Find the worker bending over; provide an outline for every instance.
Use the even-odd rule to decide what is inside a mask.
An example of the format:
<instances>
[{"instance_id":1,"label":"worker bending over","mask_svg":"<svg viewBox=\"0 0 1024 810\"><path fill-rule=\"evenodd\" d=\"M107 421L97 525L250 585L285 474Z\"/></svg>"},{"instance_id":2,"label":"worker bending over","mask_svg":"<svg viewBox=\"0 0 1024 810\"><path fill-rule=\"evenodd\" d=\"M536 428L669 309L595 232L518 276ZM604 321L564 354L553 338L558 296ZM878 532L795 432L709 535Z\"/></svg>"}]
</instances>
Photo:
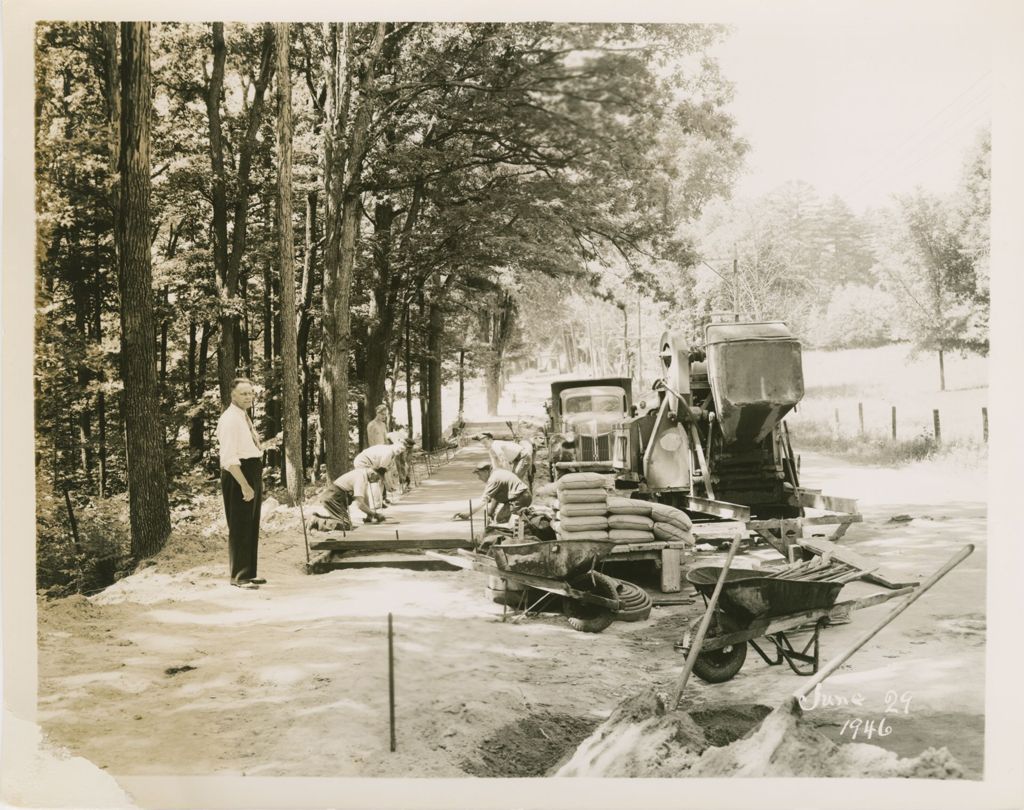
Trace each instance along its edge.
<instances>
[{"instance_id":1,"label":"worker bending over","mask_svg":"<svg viewBox=\"0 0 1024 810\"><path fill-rule=\"evenodd\" d=\"M531 505L532 496L526 484L513 472L503 469L494 469L489 462L482 462L474 468L474 472L481 481L485 483L481 503L470 512L460 512L453 516L457 520L466 520L482 507L492 523L507 523L513 513L517 513Z\"/></svg>"},{"instance_id":2,"label":"worker bending over","mask_svg":"<svg viewBox=\"0 0 1024 810\"><path fill-rule=\"evenodd\" d=\"M490 432L485 432L472 437L482 443L489 453L491 468L509 470L516 474L523 482L532 487L533 449L532 443L527 440L516 442L500 440L495 440Z\"/></svg>"},{"instance_id":3,"label":"worker bending over","mask_svg":"<svg viewBox=\"0 0 1024 810\"><path fill-rule=\"evenodd\" d=\"M384 479L388 472L398 473L399 458L404 456L412 442L407 440L401 444L393 443L373 445L360 452L354 459L353 464L356 469L382 469L386 471L380 475L383 506L389 505L388 492Z\"/></svg>"},{"instance_id":4,"label":"worker bending over","mask_svg":"<svg viewBox=\"0 0 1024 810\"><path fill-rule=\"evenodd\" d=\"M335 479L321 494L321 502L328 514L334 519L351 529L350 505L354 502L365 515L364 523L382 523L385 518L382 512L375 508L371 500L370 485L376 483L380 480L383 470L377 469L356 468Z\"/></svg>"}]
</instances>

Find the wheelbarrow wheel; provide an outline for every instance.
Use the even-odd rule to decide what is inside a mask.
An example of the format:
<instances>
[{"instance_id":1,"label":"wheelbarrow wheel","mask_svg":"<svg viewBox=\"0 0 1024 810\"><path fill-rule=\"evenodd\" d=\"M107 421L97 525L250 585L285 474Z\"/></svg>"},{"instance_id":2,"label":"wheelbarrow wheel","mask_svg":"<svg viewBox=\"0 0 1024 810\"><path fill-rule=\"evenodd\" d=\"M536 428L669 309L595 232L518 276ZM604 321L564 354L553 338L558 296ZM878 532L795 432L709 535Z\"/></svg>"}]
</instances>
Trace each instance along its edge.
<instances>
[{"instance_id":1,"label":"wheelbarrow wheel","mask_svg":"<svg viewBox=\"0 0 1024 810\"><path fill-rule=\"evenodd\" d=\"M607 628L614 620L614 613L609 609L602 606L582 603L569 598L563 598L563 612L572 628L581 632L598 633ZM570 584L574 589L589 592L608 599L617 599L616 581L606 575L596 572L591 572L573 580Z\"/></svg>"},{"instance_id":2,"label":"wheelbarrow wheel","mask_svg":"<svg viewBox=\"0 0 1024 810\"><path fill-rule=\"evenodd\" d=\"M721 683L732 679L740 670L745 660L747 652L747 642L743 642L700 654L694 664L693 671L699 678L709 683Z\"/></svg>"}]
</instances>

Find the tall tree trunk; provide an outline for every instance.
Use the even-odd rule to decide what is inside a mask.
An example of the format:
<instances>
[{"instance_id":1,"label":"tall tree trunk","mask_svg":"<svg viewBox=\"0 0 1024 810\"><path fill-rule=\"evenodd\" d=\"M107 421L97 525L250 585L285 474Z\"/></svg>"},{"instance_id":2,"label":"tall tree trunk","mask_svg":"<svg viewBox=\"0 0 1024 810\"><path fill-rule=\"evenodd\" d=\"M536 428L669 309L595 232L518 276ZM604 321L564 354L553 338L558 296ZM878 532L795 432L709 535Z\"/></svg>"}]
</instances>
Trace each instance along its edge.
<instances>
[{"instance_id":1,"label":"tall tree trunk","mask_svg":"<svg viewBox=\"0 0 1024 810\"><path fill-rule=\"evenodd\" d=\"M277 54L278 138L278 220L280 267L281 350L282 354L285 477L290 505L301 502L304 492L304 468L302 455L302 435L299 410L300 401L297 333L297 313L295 293L294 238L292 219L292 150L293 134L289 59L290 47L289 23L276 23Z\"/></svg>"},{"instance_id":2,"label":"tall tree trunk","mask_svg":"<svg viewBox=\"0 0 1024 810\"><path fill-rule=\"evenodd\" d=\"M369 130L375 103L375 74L377 60L384 43L385 23L376 23L372 41L363 53L361 66L353 64L355 51L351 24L330 24L324 26L327 41L325 73L329 84L324 129L325 235L323 337L321 392L323 399L322 419L326 448L328 478L333 479L345 472L349 462L349 371L351 346L350 297L358 235L361 182L365 157L369 147Z\"/></svg>"},{"instance_id":3,"label":"tall tree trunk","mask_svg":"<svg viewBox=\"0 0 1024 810\"><path fill-rule=\"evenodd\" d=\"M107 490L107 458L106 435L106 412L105 395L101 390L97 397L98 436L97 441L98 470L97 493L99 498L105 498Z\"/></svg>"},{"instance_id":4,"label":"tall tree trunk","mask_svg":"<svg viewBox=\"0 0 1024 810\"><path fill-rule=\"evenodd\" d=\"M485 375L488 415L496 415L502 391L504 354L513 331L515 316L515 301L510 294L500 292L494 309L491 312L489 331L490 352L486 365Z\"/></svg>"},{"instance_id":5,"label":"tall tree trunk","mask_svg":"<svg viewBox=\"0 0 1024 810\"><path fill-rule=\"evenodd\" d=\"M429 306L427 358L428 386L429 396L426 421L429 426L430 446L424 445L424 449L435 450L442 446L443 426L442 399L442 355L443 313L440 305L432 301ZM428 430L423 433L428 436Z\"/></svg>"},{"instance_id":6,"label":"tall tree trunk","mask_svg":"<svg viewBox=\"0 0 1024 810\"><path fill-rule=\"evenodd\" d=\"M403 347L405 380L406 386L406 398L407 428L410 438L413 434L412 382L411 343L411 315L410 306L407 302L404 315L405 322L404 327L404 340Z\"/></svg>"},{"instance_id":7,"label":"tall tree trunk","mask_svg":"<svg viewBox=\"0 0 1024 810\"><path fill-rule=\"evenodd\" d=\"M466 353L464 348L460 348L459 353L458 388L458 419L462 422L464 415L464 411L465 391L464 387L465 375L465 355Z\"/></svg>"},{"instance_id":8,"label":"tall tree trunk","mask_svg":"<svg viewBox=\"0 0 1024 810\"><path fill-rule=\"evenodd\" d=\"M150 117L149 23L121 23L121 97L122 103L120 159L119 164L121 213L117 235L119 262L119 278L126 437L132 552L136 558L151 556L162 548L170 532L170 521L154 352L153 294L149 237L150 219L149 205L150 193L149 129Z\"/></svg>"},{"instance_id":9,"label":"tall tree trunk","mask_svg":"<svg viewBox=\"0 0 1024 810\"><path fill-rule=\"evenodd\" d=\"M945 391L946 389L944 361L944 351L941 346L938 350L938 355L940 379L940 391Z\"/></svg>"},{"instance_id":10,"label":"tall tree trunk","mask_svg":"<svg viewBox=\"0 0 1024 810\"><path fill-rule=\"evenodd\" d=\"M239 320L235 313L242 256L245 251L252 158L262 114L265 92L275 67L273 26L265 24L260 60L260 69L254 85L254 98L249 109L246 131L239 152L234 212L230 251L228 244L227 190L220 105L224 84L224 72L227 52L222 21L212 24L213 44L213 65L206 100L211 155L214 247L214 262L222 310L218 343L218 375L222 404L230 400L231 383L236 374L239 358Z\"/></svg>"},{"instance_id":11,"label":"tall tree trunk","mask_svg":"<svg viewBox=\"0 0 1024 810\"><path fill-rule=\"evenodd\" d=\"M195 379L195 387L191 401L192 406L199 411L190 419L189 436L189 442L190 452L194 460L201 458L205 450L205 419L203 413L198 407L205 391L208 365L208 356L211 328L210 321L202 324L197 355L197 367Z\"/></svg>"},{"instance_id":12,"label":"tall tree trunk","mask_svg":"<svg viewBox=\"0 0 1024 810\"><path fill-rule=\"evenodd\" d=\"M313 452L306 449L310 446L309 427L309 417L313 386L309 361L308 342L313 319L313 299L315 286L313 276L315 266L317 193L315 188L307 193L306 201L305 244L301 290L301 311L299 318L297 337L297 353L302 373L301 434L301 444L303 452L303 470L312 465Z\"/></svg>"}]
</instances>

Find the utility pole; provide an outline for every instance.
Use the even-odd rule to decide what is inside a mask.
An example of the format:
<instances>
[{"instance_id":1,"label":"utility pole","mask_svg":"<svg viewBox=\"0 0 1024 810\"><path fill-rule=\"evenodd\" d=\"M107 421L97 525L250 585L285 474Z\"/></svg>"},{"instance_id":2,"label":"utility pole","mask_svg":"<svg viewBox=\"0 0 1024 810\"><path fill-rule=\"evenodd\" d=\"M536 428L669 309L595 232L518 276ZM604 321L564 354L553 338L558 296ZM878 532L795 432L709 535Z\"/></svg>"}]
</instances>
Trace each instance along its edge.
<instances>
[{"instance_id":1,"label":"utility pole","mask_svg":"<svg viewBox=\"0 0 1024 810\"><path fill-rule=\"evenodd\" d=\"M628 335L628 309L624 303L622 309L624 318L623 347L622 369L625 376L632 376L629 360L628 349L629 336Z\"/></svg>"},{"instance_id":2,"label":"utility pole","mask_svg":"<svg viewBox=\"0 0 1024 810\"><path fill-rule=\"evenodd\" d=\"M642 326L641 299L638 293L637 302L638 330L638 348L637 352L638 380L639 384L643 387L644 367L644 360L642 342Z\"/></svg>"},{"instance_id":3,"label":"utility pole","mask_svg":"<svg viewBox=\"0 0 1024 810\"><path fill-rule=\"evenodd\" d=\"M734 319L738 321L740 316L739 301L739 285L738 262L738 253L736 243L734 243L733 248L733 301Z\"/></svg>"}]
</instances>

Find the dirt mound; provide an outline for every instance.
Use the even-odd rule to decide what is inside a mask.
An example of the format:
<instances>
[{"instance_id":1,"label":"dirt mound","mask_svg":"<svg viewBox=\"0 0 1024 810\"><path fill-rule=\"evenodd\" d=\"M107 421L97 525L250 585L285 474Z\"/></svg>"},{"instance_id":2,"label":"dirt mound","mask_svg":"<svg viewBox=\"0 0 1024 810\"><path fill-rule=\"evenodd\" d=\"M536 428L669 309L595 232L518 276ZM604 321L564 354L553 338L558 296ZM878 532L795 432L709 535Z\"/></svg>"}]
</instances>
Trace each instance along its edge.
<instances>
[{"instance_id":1,"label":"dirt mound","mask_svg":"<svg viewBox=\"0 0 1024 810\"><path fill-rule=\"evenodd\" d=\"M556 714L538 713L502 727L480 745L480 759L476 761L465 761L462 766L466 773L481 777L525 777L542 776L569 751L573 750L593 729L598 720Z\"/></svg>"},{"instance_id":2,"label":"dirt mound","mask_svg":"<svg viewBox=\"0 0 1024 810\"><path fill-rule=\"evenodd\" d=\"M721 707L710 707L688 713L694 722L702 729L706 740L710 746L725 746L742 738L763 720L772 711L769 707L758 704L737 704Z\"/></svg>"},{"instance_id":3,"label":"dirt mound","mask_svg":"<svg viewBox=\"0 0 1024 810\"><path fill-rule=\"evenodd\" d=\"M579 747L553 775L560 776L603 777L851 777L963 778L963 769L947 749L930 748L915 757L901 759L897 754L871 744L834 744L794 711L770 712L764 705L748 704L704 708L691 713L666 710L664 701L652 691L643 692L625 701Z\"/></svg>"}]
</instances>

